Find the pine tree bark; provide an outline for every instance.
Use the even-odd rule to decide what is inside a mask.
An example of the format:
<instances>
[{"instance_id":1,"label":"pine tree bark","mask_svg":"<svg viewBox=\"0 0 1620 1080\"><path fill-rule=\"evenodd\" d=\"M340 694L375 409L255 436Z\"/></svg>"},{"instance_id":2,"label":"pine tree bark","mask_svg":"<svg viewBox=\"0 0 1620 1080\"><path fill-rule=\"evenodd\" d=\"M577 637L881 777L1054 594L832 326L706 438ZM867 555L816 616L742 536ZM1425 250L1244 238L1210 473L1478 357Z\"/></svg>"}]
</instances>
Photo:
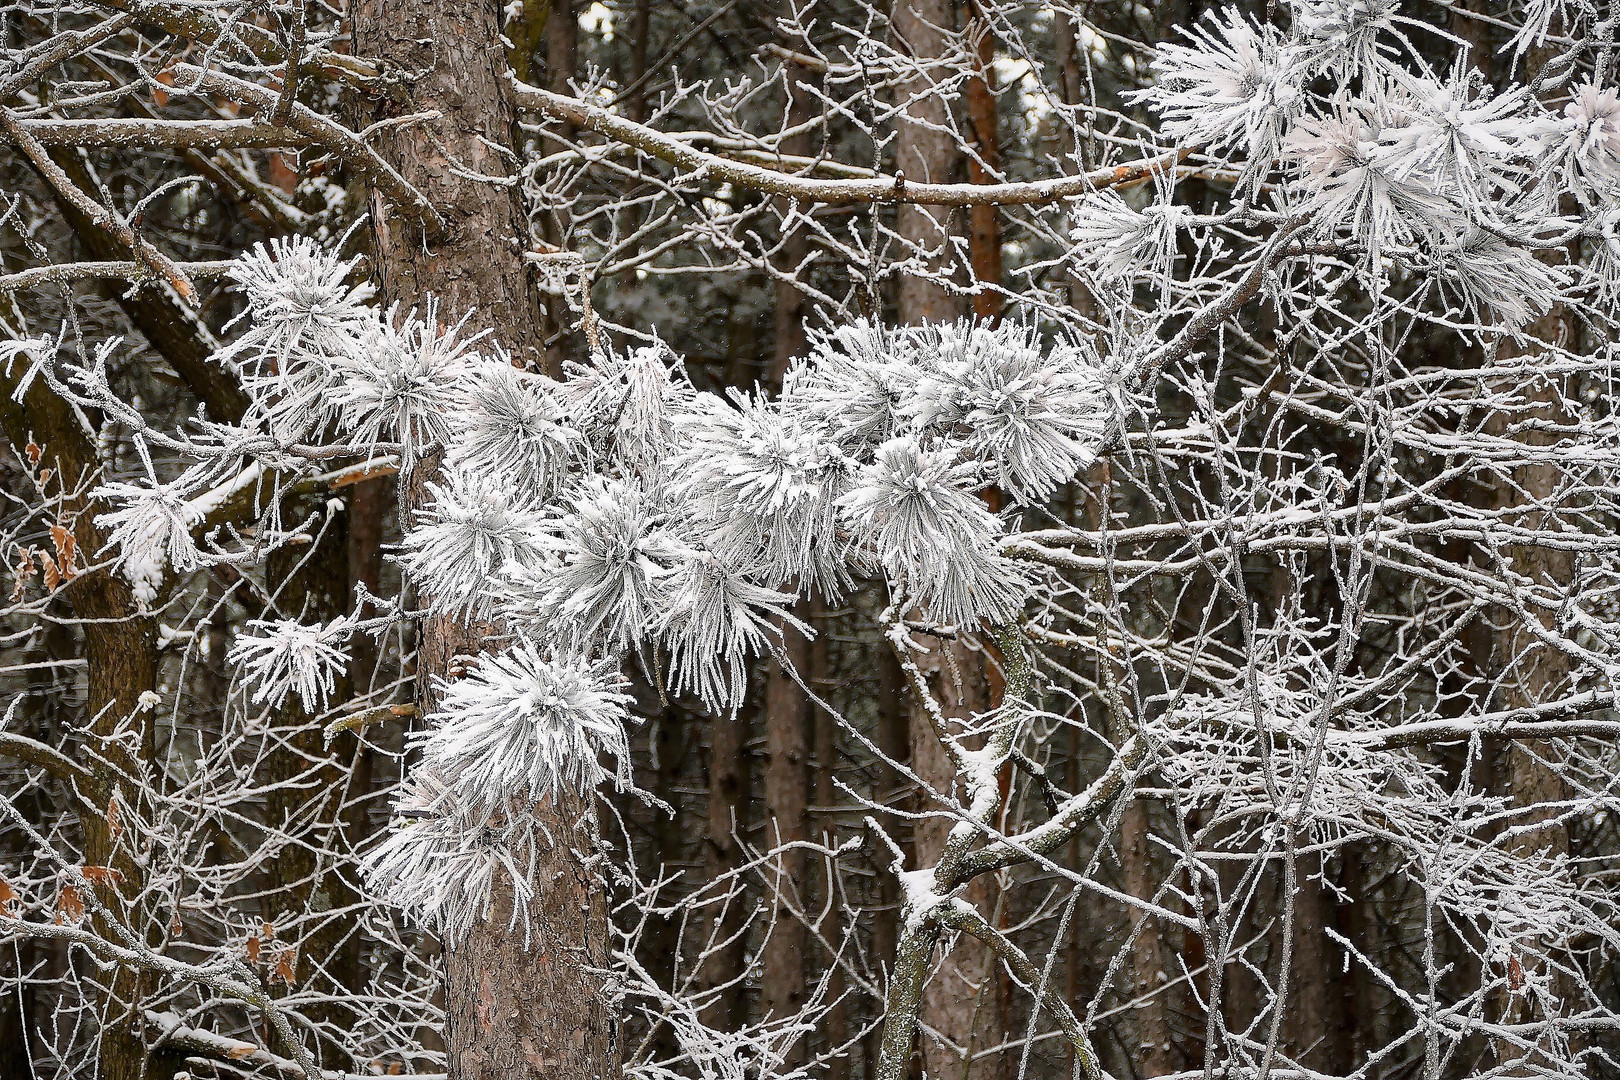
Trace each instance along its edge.
<instances>
[{"instance_id":1,"label":"pine tree bark","mask_svg":"<svg viewBox=\"0 0 1620 1080\"><path fill-rule=\"evenodd\" d=\"M75 617L83 620L83 654L86 665L87 736L97 753L82 757L90 773L76 801L83 846L83 865L110 870L95 883L97 898L113 916L139 933L150 928L130 899L142 895L144 874L128 845L121 843L128 814L140 812L139 792L155 755L150 702L144 697L156 689L158 672L156 619L138 606L129 583L111 570L80 574L63 591ZM19 459L26 460L29 444L39 447L42 468L54 469L58 491L87 491L99 465L94 446L68 405L37 380L19 402L13 398L18 371L0 373L0 421ZM112 969L98 986L97 1014L101 1017L96 1067L99 1080L147 1080L147 1055L139 1030L139 1006L147 986L148 977L129 968ZM59 522L72 530L79 552L101 552L108 541L95 521L96 506L81 496L63 503ZM96 915L94 928L101 937L115 938L104 917Z\"/></svg>"},{"instance_id":2,"label":"pine tree bark","mask_svg":"<svg viewBox=\"0 0 1620 1080\"><path fill-rule=\"evenodd\" d=\"M708 766L708 813L705 866L708 881L713 881L736 870L743 861L738 835L745 825L741 811L746 806L744 795L749 789L747 762L744 754L745 724L720 715L711 719ZM746 963L746 935L740 934L746 914L744 897L738 896L723 908L715 906L705 937L715 943L715 951L706 958L700 976L701 987L714 995L702 1014L704 1024L721 1029L736 1026L746 1020L746 1001L739 982Z\"/></svg>"},{"instance_id":3,"label":"pine tree bark","mask_svg":"<svg viewBox=\"0 0 1620 1080\"><path fill-rule=\"evenodd\" d=\"M373 194L371 209L376 270L384 300L420 305L432 294L442 298L442 316L453 320L476 308L473 325L490 327L518 364L535 369L544 363L538 295L525 270L526 225L515 187L469 179L468 172L505 180L515 130L497 2L445 4L435 0L360 0L354 11L355 50L385 60L392 70L414 74L372 107L370 120L436 109L441 119L382 137L378 150L436 206L446 222L442 236L426 237ZM603 886L586 861L595 849L594 800L566 796L535 809L539 823L554 841L537 866L538 896L530 910L532 943L526 944L524 927L508 931L511 892L502 891L491 919L446 954L448 1071L455 1080L611 1080L620 1073L614 1025L599 972L607 967L607 913ZM437 704L432 680L448 675L453 658L483 648L493 630L436 618L423 624L418 641L416 693L424 713ZM428 460L402 481L406 512L424 504L436 461Z\"/></svg>"},{"instance_id":4,"label":"pine tree bark","mask_svg":"<svg viewBox=\"0 0 1620 1080\"><path fill-rule=\"evenodd\" d=\"M810 704L785 666L773 657L768 666L765 706L766 750L764 785L770 843L797 843L808 839L810 728L813 721ZM775 894L771 934L763 951L762 994L766 1016L777 1018L795 1015L805 1002L808 971L805 963L808 939L801 916L793 910L809 898L802 892L807 860L802 849L795 848L780 855L780 872L772 886ZM791 282L778 280L775 285L773 358L770 383L778 389L790 364L804 349L803 295ZM786 231L778 259L783 271L791 273L808 250L804 235L792 225L786 200L777 200ZM783 653L801 678L807 674L811 647L804 637L785 627ZM807 94L791 88L787 119L790 127L803 123L808 115ZM809 152L808 135L799 134L784 140L783 154L804 156ZM788 1053L783 1066L796 1067L805 1060L806 1042L801 1039ZM808 618L808 602L799 602L794 613L802 620ZM799 73L790 71L790 86Z\"/></svg>"},{"instance_id":5,"label":"pine tree bark","mask_svg":"<svg viewBox=\"0 0 1620 1080\"><path fill-rule=\"evenodd\" d=\"M808 809L809 709L797 683L773 659L767 685L765 788L768 833L766 845L799 844L808 838ZM778 854L779 864L768 887L774 903L770 937L763 950L762 995L766 1016L779 1019L796 1014L805 1001L807 933L797 910L807 898L803 891L807 860L803 849L795 846ZM783 651L801 677L808 668L809 643L789 628ZM801 1039L789 1052L783 1064L796 1066L804 1060L806 1045Z\"/></svg>"},{"instance_id":6,"label":"pine tree bark","mask_svg":"<svg viewBox=\"0 0 1620 1080\"><path fill-rule=\"evenodd\" d=\"M910 102L897 121L896 174L908 180L935 183L951 182L959 172L962 154L951 132L950 103L940 94L928 92L943 75L930 70L930 62L948 54L949 35L957 24L953 0L896 0L890 19L897 49L910 54L923 70L904 84L899 95ZM904 274L900 279L896 299L902 323L955 320L963 313L961 296L937 280L951 271L953 253L950 208L902 204L897 213L896 232L917 251L916 258L928 267L930 274Z\"/></svg>"},{"instance_id":7,"label":"pine tree bark","mask_svg":"<svg viewBox=\"0 0 1620 1080\"><path fill-rule=\"evenodd\" d=\"M923 992L920 1017L924 1032L919 1041L925 1075L963 1080L984 1080L997 1075L998 1061L973 1064L972 1053L1000 1040L993 1030L1001 1013L994 955L980 943L963 935L943 958ZM901 92L912 101L898 122L896 167L907 179L946 183L961 171L963 154L951 132L950 105L942 96L923 92L939 79L928 63L947 54L957 21L954 0L897 0L890 19L898 46L908 52L923 69ZM897 232L915 248L932 273L901 276L896 299L901 323L953 321L965 314L964 298L941 281L952 274L952 222L947 208L902 205L897 212ZM990 695L983 656L955 642L935 641L929 654L918 659L948 717L965 717L990 705ZM933 788L949 794L955 778L955 770L920 704L913 702L909 746L912 769ZM933 866L943 850L950 823L929 817L914 824L916 867ZM969 886L964 897L988 916L994 900L992 882L982 877ZM949 1045L928 1037L927 1029L942 1033Z\"/></svg>"},{"instance_id":8,"label":"pine tree bark","mask_svg":"<svg viewBox=\"0 0 1620 1080\"><path fill-rule=\"evenodd\" d=\"M998 131L998 109L994 86L995 38L977 0L973 0L971 30L977 36L978 72L967 84L966 99L973 140L973 153L967 156L969 179L976 184L996 183L999 179L1001 154ZM979 320L994 322L999 319L1004 305L999 289L1003 280L1002 235L998 208L990 204L980 204L969 208L969 238L970 260L976 288L972 300L974 315Z\"/></svg>"}]
</instances>

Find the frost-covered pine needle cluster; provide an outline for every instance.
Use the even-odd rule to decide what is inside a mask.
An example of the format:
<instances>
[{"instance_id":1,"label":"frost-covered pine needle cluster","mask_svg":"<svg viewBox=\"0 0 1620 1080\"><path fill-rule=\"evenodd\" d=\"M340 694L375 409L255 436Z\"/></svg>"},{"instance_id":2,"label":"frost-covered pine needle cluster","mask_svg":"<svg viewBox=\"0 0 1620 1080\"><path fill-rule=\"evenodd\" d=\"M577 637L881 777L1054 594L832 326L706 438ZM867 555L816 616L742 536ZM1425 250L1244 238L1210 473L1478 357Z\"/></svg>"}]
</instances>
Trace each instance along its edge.
<instances>
[{"instance_id":1,"label":"frost-covered pine needle cluster","mask_svg":"<svg viewBox=\"0 0 1620 1080\"><path fill-rule=\"evenodd\" d=\"M248 301L240 336L220 352L252 402L240 424L201 421L178 437L152 431L108 389L104 351L60 386L48 337L0 347L0 362L26 365L18 395L38 378L134 431L146 478L99 488L108 548L142 608L159 603L170 577L262 553L287 539L271 503L251 538L209 532L210 513L230 500L255 499L273 471L307 477L339 460L395 465L429 493L394 553L411 608L314 625L274 618L251 621L228 653L256 705L326 710L350 661L349 638L402 619L446 618L479 624L491 647L432 688L390 834L369 856L369 883L452 943L492 913L505 882L514 924L525 921L549 837L536 830L536 805L630 785L631 684L639 677L735 720L755 661L810 630L793 613L808 594L835 602L876 581L886 592L889 639L909 659L912 629L967 643L994 636L1010 669L1026 639L1101 657L1095 696L1119 731L1108 783L1065 796L1013 748L1052 718L1015 694L983 716L936 718L964 800L953 858L904 875L906 933L973 911L948 867L1051 854L1123 793L1162 784L1180 813L1226 824L1187 842L1167 902L1201 913L1219 859L1256 867L1368 839L1480 959L1480 1009L1499 967L1533 961L1528 990L1548 1018L1560 1009L1550 972L1577 940L1620 949L1606 883L1583 879L1568 853L1503 846L1503 824L1521 809L1412 750L1424 742L1478 745L1534 711L1487 712L1451 647L1483 608L1520 619L1571 663L1571 700L1548 704L1549 723L1611 709L1618 637L1579 582L1609 590L1616 431L1607 402L1547 420L1520 385L1532 363L1607 386L1620 272L1620 101L1605 69L1491 90L1465 60L1439 69L1424 57L1396 0L1293 0L1283 21L1219 9L1154 52L1151 83L1131 98L1158 119L1151 183L1092 192L1055 211L1073 244L1056 261L1090 287L1098 310L1043 322L891 327L849 320L814 335L774 392L699 392L667 347L601 348L558 380L516 366L471 311L379 309L352 261L306 239L277 240L239 260L233 277ZM1101 453L1118 448L1140 496L1160 518L1122 540L1102 526L1023 531ZM1376 574L1477 592L1411 617L1383 672L1338 662L1328 637L1342 634L1346 657L1373 637L1360 597ZM1527 458L1594 500L1576 511L1459 504L1426 468L1439 458L1458 485L1520 479ZM1339 609L1321 617L1263 608L1244 588L1256 551L1304 579L1307 558L1326 560ZM1055 812L1011 841L999 834L1000 771L1016 764L1044 781ZM1392 390L1389 342L1440 328L1478 350L1453 367L1426 367ZM1591 9L1553 1L1531 4L1511 49L1521 55ZM1554 589L1502 553L1539 546L1588 558ZM1183 649L1189 599L1212 581L1231 591L1195 614L1223 623ZM1533 341L1532 321L1557 310L1600 344ZM1155 394L1167 388L1189 412L1172 431L1152 417ZM1286 422L1333 427L1305 458ZM1197 173L1216 194L1188 205L1176 169ZM177 479L159 480L151 449L186 462ZM1062 658L1048 689L1091 685ZM1243 429L1261 414L1283 418L1254 447ZM1509 344L1546 355L1491 371ZM1238 315L1258 299L1274 321L1255 330ZM1420 541L1470 550L1462 570ZM1321 449L1339 437L1361 446L1337 462ZM1602 775L1609 759L1571 754L1578 767ZM1249 384L1259 354L1278 378ZM1153 604L1180 587L1163 627ZM1129 613L1121 596L1138 587L1149 602ZM1080 705L1059 723L1090 722Z\"/></svg>"},{"instance_id":2,"label":"frost-covered pine needle cluster","mask_svg":"<svg viewBox=\"0 0 1620 1080\"><path fill-rule=\"evenodd\" d=\"M509 643L448 684L420 742L423 756L391 837L373 856L372 879L443 933L460 933L486 904L493 865L523 875L527 809L537 801L627 780L625 679L633 667L724 715L740 707L750 661L779 648L783 633L810 633L792 614L797 598L812 591L836 600L860 577L880 577L915 618L953 629L1016 621L1032 589L1029 575L999 549L1021 507L1041 503L1093 461L1118 422L1119 375L1087 342L1046 341L1030 326L965 323L892 329L861 322L821 334L785 375L782 392L697 393L677 357L660 344L600 352L560 381L518 369L502 351L437 312L378 311L349 279L353 266L305 240L287 240L244 257L236 274L249 300L246 331L222 356L240 372L254 402L245 427L277 441L285 453L331 429L360 451L397 454L406 469L431 454L442 464L396 555L425 612L493 624ZM346 661L344 642L361 624L347 619L319 628L286 621L252 623L230 652L259 703L277 705L294 693L308 710L324 706ZM104 491L124 507L106 515L132 578L143 583L196 565L196 469L183 484Z\"/></svg>"},{"instance_id":3,"label":"frost-covered pine needle cluster","mask_svg":"<svg viewBox=\"0 0 1620 1080\"><path fill-rule=\"evenodd\" d=\"M1464 318L1517 328L1556 304L1576 282L1536 254L1586 236L1594 242L1593 276L1580 284L1612 297L1620 280L1620 247L1615 228L1620 206L1620 99L1615 88L1577 79L1556 97L1519 85L1492 92L1466 62L1434 70L1406 32L1413 24L1394 0L1299 0L1285 30L1229 8L1212 13L1159 48L1152 65L1154 84L1133 97L1157 114L1167 140L1224 166L1251 219L1261 218L1347 255L1358 249L1366 272L1381 280L1395 270L1431 279ZM1175 185L1159 182L1144 200L1105 190L1081 199L1070 226L1079 265L1104 290L1125 283L1145 284L1167 295L1226 249L1217 227L1230 216L1196 214L1175 200ZM1550 5L1538 5L1524 32L1554 19ZM1191 273L1175 269L1191 250Z\"/></svg>"}]
</instances>

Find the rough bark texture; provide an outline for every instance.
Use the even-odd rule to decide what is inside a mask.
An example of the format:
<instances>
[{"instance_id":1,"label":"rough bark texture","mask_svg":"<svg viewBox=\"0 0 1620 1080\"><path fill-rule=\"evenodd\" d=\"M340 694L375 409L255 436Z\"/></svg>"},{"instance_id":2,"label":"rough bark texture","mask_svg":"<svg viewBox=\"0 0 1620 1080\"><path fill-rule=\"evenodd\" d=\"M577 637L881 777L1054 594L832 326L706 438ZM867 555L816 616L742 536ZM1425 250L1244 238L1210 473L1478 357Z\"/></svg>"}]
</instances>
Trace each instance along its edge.
<instances>
[{"instance_id":1,"label":"rough bark texture","mask_svg":"<svg viewBox=\"0 0 1620 1080\"><path fill-rule=\"evenodd\" d=\"M966 99L973 140L973 154L968 155L969 178L980 185L999 181L1000 161L997 100L993 83L994 37L974 3L971 31L978 36L979 73L967 83ZM970 260L976 285L981 287L973 295L973 309L976 319L997 321L1004 305L1002 296L986 285L1001 286L1003 277L1001 228L998 207L988 204L973 206L969 212L969 236Z\"/></svg>"},{"instance_id":2,"label":"rough bark texture","mask_svg":"<svg viewBox=\"0 0 1620 1080\"><path fill-rule=\"evenodd\" d=\"M722 715L711 719L708 768L708 817L704 868L711 882L741 865L742 855L738 834L743 827L742 814L748 790L747 765L743 752L746 732L742 723ZM739 896L722 910L714 908L707 934L719 947L704 963L701 983L706 990L735 984L746 964L746 939L739 933L745 917L745 899ZM702 1015L703 1022L715 1028L728 1028L745 1020L745 995L736 989L718 994Z\"/></svg>"},{"instance_id":3,"label":"rough bark texture","mask_svg":"<svg viewBox=\"0 0 1620 1080\"><path fill-rule=\"evenodd\" d=\"M813 721L810 704L789 672L774 658L768 668L765 707L766 742L765 791L768 827L781 842L799 842L808 838L810 730ZM805 1000L807 935L801 917L792 910L810 898L802 892L807 860L802 850L791 850L783 854L770 939L764 948L762 994L766 1015L776 1017L796 1014ZM779 388L786 369L805 346L802 293L789 282L778 281L775 287L772 384ZM802 678L809 674L810 645L803 636L788 628L783 652ZM779 259L783 270L791 273L808 249L803 233L788 226ZM794 92L788 113L789 126L801 123L807 118L807 94ZM798 135L784 141L783 152L791 156L805 156L810 150L807 135ZM784 1064L796 1066L804 1061L806 1042L798 1042ZM801 620L809 618L809 605L802 601L794 612Z\"/></svg>"},{"instance_id":4,"label":"rough bark texture","mask_svg":"<svg viewBox=\"0 0 1620 1080\"><path fill-rule=\"evenodd\" d=\"M999 1016L999 984L993 955L982 944L962 936L939 964L923 992L920 1017L924 1030L919 1046L926 1076L974 1080L996 1076L996 1060L972 1063L970 1054L1000 1040L991 1033ZM936 95L917 98L900 121L896 167L910 180L942 183L953 179L961 164L961 151L948 131L950 106ZM920 661L948 715L964 716L989 705L983 657L954 643L930 642L936 647ZM898 0L891 17L898 44L921 62L946 54L957 17L952 0ZM900 322L951 321L965 313L963 298L935 280L909 275L900 278L897 299ZM928 262L939 273L950 272L950 212L944 208L907 205L897 211L898 234L929 253ZM909 748L912 769L935 789L949 793L955 770L921 708L912 708ZM933 866L942 851L951 824L943 819L925 819L915 824L915 867ZM993 898L991 881L981 878L968 887L964 897L989 918ZM912 95L931 82L925 74L913 80ZM925 1034L930 1028L950 1042L942 1043Z\"/></svg>"},{"instance_id":5,"label":"rough bark texture","mask_svg":"<svg viewBox=\"0 0 1620 1080\"><path fill-rule=\"evenodd\" d=\"M141 811L119 774L141 778L154 758L150 708L141 698L156 687L158 663L156 621L138 607L128 582L108 570L79 575L64 591L74 616L83 620L87 726L86 739L97 752L80 758L90 771L77 800L85 866L111 869L95 886L100 902L126 925L146 925L131 910L126 898L141 895L143 874L128 845L121 843L124 816ZM19 458L26 460L30 443L39 448L41 468L55 470L61 490L86 490L98 464L94 447L70 408L37 380L19 402L14 399L15 378L9 371L0 378L0 420ZM145 975L119 967L100 988L97 1076L104 1080L145 1080L148 1074L146 1053L132 1006L141 999ZM73 531L79 552L99 552L106 546L106 535L95 525L93 504L79 497L63 503L59 523ZM96 933L113 937L103 917L96 916Z\"/></svg>"},{"instance_id":6,"label":"rough bark texture","mask_svg":"<svg viewBox=\"0 0 1620 1080\"><path fill-rule=\"evenodd\" d=\"M940 962L922 993L920 1047L926 1076L967 1080L990 1080L1005 1074L1003 1055L973 1061L974 1054L1001 1042L1002 987L995 955L979 940L961 934ZM918 661L947 718L966 718L993 707L993 691L986 676L983 656L954 643L929 641L936 647ZM934 789L949 795L956 772L925 711L919 708L911 714L911 766ZM934 816L917 821L914 827L917 867L935 866L943 852L955 819ZM985 874L971 881L962 897L994 923L995 881ZM929 1037L928 1030L940 1033L949 1044Z\"/></svg>"},{"instance_id":7,"label":"rough bark texture","mask_svg":"<svg viewBox=\"0 0 1620 1080\"><path fill-rule=\"evenodd\" d=\"M949 102L927 91L933 82L925 61L947 54L947 34L954 29L956 21L953 0L897 0L891 18L897 48L910 54L924 64L924 72L908 82L904 92L912 102L897 122L896 172L910 182L947 183L954 179L962 157L950 131ZM900 236L927 254L926 260L933 269L948 269L951 263L950 216L949 208L906 204L898 208L896 229ZM902 323L953 320L961 315L961 298L943 285L924 277L907 275L900 278L897 299Z\"/></svg>"},{"instance_id":8,"label":"rough bark texture","mask_svg":"<svg viewBox=\"0 0 1620 1080\"><path fill-rule=\"evenodd\" d=\"M414 223L398 214L374 191L371 201L377 268L384 300L420 305L430 293L443 299L442 315L457 318L476 307L475 325L495 329L495 336L524 366L535 366L539 357L537 294L521 261L527 235L517 192L506 185L480 183L466 176L470 173L505 179L510 163L500 150L513 145L514 112L505 80L506 54L500 43L497 3L442 4L429 0L366 0L356 5L354 27L356 50L383 59L400 71L420 72L374 104L372 120L431 109L441 111L443 120L378 137L378 148L411 184L421 191L446 220L445 235L426 241Z\"/></svg>"},{"instance_id":9,"label":"rough bark texture","mask_svg":"<svg viewBox=\"0 0 1620 1080\"><path fill-rule=\"evenodd\" d=\"M809 713L804 696L790 676L773 659L767 686L766 715L766 758L764 784L770 842L788 844L808 839L808 805ZM802 1007L806 990L806 957L807 937L802 919L794 910L808 899L803 890L807 860L802 849L792 849L780 855L781 871L775 882L775 905L771 935L764 948L762 992L766 1015L776 1017L793 1015ZM808 669L809 647L803 638L789 629L783 651L801 675ZM805 1046L802 1040L789 1055L795 1065L803 1060Z\"/></svg>"},{"instance_id":10,"label":"rough bark texture","mask_svg":"<svg viewBox=\"0 0 1620 1080\"><path fill-rule=\"evenodd\" d=\"M505 178L514 128L496 3L443 4L435 0L366 0L355 7L355 50L384 59L397 71L419 73L374 107L371 119L436 109L444 119L381 139L381 152L444 215L445 233L430 239L372 195L376 265L384 300L421 305L430 294L443 298L442 319L455 319L476 307L475 326L490 327L519 364L538 368L543 358L537 294L524 270L525 224L514 188L470 180L466 172ZM564 800L535 811L556 843L540 860L530 939L507 927L510 896L502 896L492 919L446 955L448 1052L451 1076L461 1080L604 1080L619 1075L618 1050L598 971L606 966L607 912L602 888L583 860L594 851L594 806L587 800ZM441 619L423 625L418 644L417 695L423 711L433 706L432 679L448 674L453 658L480 648L488 631ZM422 505L433 462L426 462L405 483L403 502L408 509Z\"/></svg>"}]
</instances>

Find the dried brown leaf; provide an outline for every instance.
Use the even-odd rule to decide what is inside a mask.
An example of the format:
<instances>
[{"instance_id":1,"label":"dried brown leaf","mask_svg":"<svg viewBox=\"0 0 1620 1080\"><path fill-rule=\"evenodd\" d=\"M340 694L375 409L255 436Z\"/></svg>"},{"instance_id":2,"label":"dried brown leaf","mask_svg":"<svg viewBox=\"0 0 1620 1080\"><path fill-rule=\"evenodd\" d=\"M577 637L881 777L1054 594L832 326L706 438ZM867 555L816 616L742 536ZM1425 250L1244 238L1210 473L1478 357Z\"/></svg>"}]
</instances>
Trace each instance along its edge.
<instances>
[{"instance_id":1,"label":"dried brown leaf","mask_svg":"<svg viewBox=\"0 0 1620 1080\"><path fill-rule=\"evenodd\" d=\"M76 924L84 918L86 907L84 899L78 889L72 884L65 884L60 887L56 909L56 923L61 924Z\"/></svg>"},{"instance_id":2,"label":"dried brown leaf","mask_svg":"<svg viewBox=\"0 0 1620 1080\"><path fill-rule=\"evenodd\" d=\"M56 549L58 567L63 578L70 580L78 574L76 540L72 532L62 524L51 525L50 533Z\"/></svg>"}]
</instances>

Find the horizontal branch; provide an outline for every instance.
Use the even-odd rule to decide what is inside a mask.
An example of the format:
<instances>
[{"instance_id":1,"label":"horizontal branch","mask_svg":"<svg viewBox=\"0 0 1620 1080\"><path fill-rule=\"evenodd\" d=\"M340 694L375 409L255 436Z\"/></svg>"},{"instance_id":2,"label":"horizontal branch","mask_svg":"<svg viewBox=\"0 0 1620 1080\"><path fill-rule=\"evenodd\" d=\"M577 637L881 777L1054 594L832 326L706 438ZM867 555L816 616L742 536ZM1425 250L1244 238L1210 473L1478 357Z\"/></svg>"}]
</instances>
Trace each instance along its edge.
<instances>
[{"instance_id":1,"label":"horizontal branch","mask_svg":"<svg viewBox=\"0 0 1620 1080\"><path fill-rule=\"evenodd\" d=\"M286 53L283 44L275 34L249 20L232 17L226 20L204 9L203 5L159 2L155 0L93 0L99 7L126 13L121 19L132 19L142 25L204 44L234 41L264 64L274 67L285 63ZM323 75L362 88L374 83L381 73L381 64L373 59L322 49L303 56L297 67L303 74Z\"/></svg>"},{"instance_id":2,"label":"horizontal branch","mask_svg":"<svg viewBox=\"0 0 1620 1080\"><path fill-rule=\"evenodd\" d=\"M254 1043L232 1038L212 1031L186 1026L176 1013L144 1010L145 1022L156 1031L156 1047L173 1049L223 1062L234 1063L242 1067L255 1066L297 1080L306 1076L304 1069L295 1061L275 1054ZM320 1074L321 1080L360 1080L371 1075L322 1070ZM444 1080L447 1074L441 1073L400 1074L407 1080Z\"/></svg>"},{"instance_id":3,"label":"horizontal branch","mask_svg":"<svg viewBox=\"0 0 1620 1080\"><path fill-rule=\"evenodd\" d=\"M309 145L313 140L301 132L252 119L222 120L167 120L140 118L109 118L105 119L19 119L16 126L47 147L217 149L293 149Z\"/></svg>"},{"instance_id":4,"label":"horizontal branch","mask_svg":"<svg viewBox=\"0 0 1620 1080\"><path fill-rule=\"evenodd\" d=\"M729 183L766 193L813 203L898 203L951 206L1047 204L1144 181L1174 169L1193 152L1186 149L1077 175L1032 182L989 184L942 184L911 182L901 174L869 178L826 179L795 175L705 152L686 142L627 119L598 106L513 80L517 108L542 113L636 148L670 164L690 170L715 183Z\"/></svg>"},{"instance_id":5,"label":"horizontal branch","mask_svg":"<svg viewBox=\"0 0 1620 1080\"><path fill-rule=\"evenodd\" d=\"M152 276L149 266L133 261L89 261L30 268L7 275L0 275L0 293L18 291L47 285L92 280L125 280L136 282L148 279ZM231 259L218 261L180 262L174 264L191 279L203 279L225 277L234 263Z\"/></svg>"},{"instance_id":6,"label":"horizontal branch","mask_svg":"<svg viewBox=\"0 0 1620 1080\"><path fill-rule=\"evenodd\" d=\"M108 235L154 275L170 283L182 298L189 299L195 294L190 281L174 262L138 234L109 208L102 205L77 187L36 138L21 126L21 122L10 109L0 104L0 132L28 158L43 179L64 201L98 228L104 229Z\"/></svg>"},{"instance_id":7,"label":"horizontal branch","mask_svg":"<svg viewBox=\"0 0 1620 1080\"><path fill-rule=\"evenodd\" d=\"M51 746L27 737L0 730L0 757L7 757L45 770L58 779L70 781L88 779L90 774L87 769Z\"/></svg>"},{"instance_id":8,"label":"horizontal branch","mask_svg":"<svg viewBox=\"0 0 1620 1080\"><path fill-rule=\"evenodd\" d=\"M1613 692L1594 690L1556 701L1476 716L1420 722L1379 730L1330 733L1333 741L1373 750L1385 750L1460 742L1477 736L1515 741L1535 741L1563 738L1592 737L1612 740L1620 736L1620 720L1572 719L1583 713L1611 710L1616 706Z\"/></svg>"},{"instance_id":9,"label":"horizontal branch","mask_svg":"<svg viewBox=\"0 0 1620 1080\"><path fill-rule=\"evenodd\" d=\"M295 104L287 111L286 126L306 136L310 142L331 152L369 180L378 191L403 212L416 219L434 236L443 231L445 222L426 197L406 180L351 130L302 104ZM273 112L280 102L279 92L216 70L204 69L188 63L176 63L173 67L176 92L218 94L267 115Z\"/></svg>"}]
</instances>

